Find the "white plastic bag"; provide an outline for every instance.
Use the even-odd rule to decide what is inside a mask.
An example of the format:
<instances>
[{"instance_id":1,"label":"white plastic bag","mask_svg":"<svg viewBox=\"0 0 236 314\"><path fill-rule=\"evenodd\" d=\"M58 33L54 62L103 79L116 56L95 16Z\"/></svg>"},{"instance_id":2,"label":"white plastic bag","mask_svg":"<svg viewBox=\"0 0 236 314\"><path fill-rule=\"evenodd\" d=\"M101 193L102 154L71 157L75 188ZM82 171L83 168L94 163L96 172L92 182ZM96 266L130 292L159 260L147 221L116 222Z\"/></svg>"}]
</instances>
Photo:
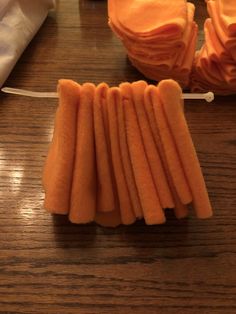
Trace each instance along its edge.
<instances>
[{"instance_id":1,"label":"white plastic bag","mask_svg":"<svg viewBox=\"0 0 236 314\"><path fill-rule=\"evenodd\" d=\"M19 58L44 21L47 15L49 10L55 8L55 0L0 0L0 88L5 81Z\"/></svg>"}]
</instances>

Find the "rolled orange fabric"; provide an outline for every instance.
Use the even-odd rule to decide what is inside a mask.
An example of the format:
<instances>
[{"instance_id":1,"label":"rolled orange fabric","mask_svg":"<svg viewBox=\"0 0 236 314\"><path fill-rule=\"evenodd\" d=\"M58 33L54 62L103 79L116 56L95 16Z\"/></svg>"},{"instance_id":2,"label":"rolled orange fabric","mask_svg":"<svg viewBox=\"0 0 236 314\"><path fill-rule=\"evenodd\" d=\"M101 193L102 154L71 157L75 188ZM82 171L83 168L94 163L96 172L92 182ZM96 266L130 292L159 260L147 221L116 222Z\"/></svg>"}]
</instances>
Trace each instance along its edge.
<instances>
[{"instance_id":1,"label":"rolled orange fabric","mask_svg":"<svg viewBox=\"0 0 236 314\"><path fill-rule=\"evenodd\" d=\"M95 94L93 110L94 118L95 144L96 151L97 185L97 210L106 212L109 211L113 211L115 207L115 204L113 192L113 188L110 163L109 164L107 142L105 134L105 128L103 115L102 108L107 98L107 93L109 88L107 84L102 83L97 86Z\"/></svg>"},{"instance_id":2,"label":"rolled orange fabric","mask_svg":"<svg viewBox=\"0 0 236 314\"><path fill-rule=\"evenodd\" d=\"M76 83L70 80L60 80L58 85L59 99L59 106L57 110L55 121L55 125L53 137L43 171L43 184L45 191L45 197L44 206L49 212L59 214L68 214L70 207L70 197L74 165L74 160L76 140L77 118L77 113L79 104L80 92L80 86Z\"/></svg>"},{"instance_id":3,"label":"rolled orange fabric","mask_svg":"<svg viewBox=\"0 0 236 314\"><path fill-rule=\"evenodd\" d=\"M163 104L163 108L169 125L174 138L177 150L181 160L186 177L192 193L194 206L198 217L201 218L207 218L212 216L212 210L201 169L197 156L188 128L183 112L182 93L181 89L175 81L171 80L166 80L159 83L158 85L160 97Z\"/></svg>"},{"instance_id":4,"label":"rolled orange fabric","mask_svg":"<svg viewBox=\"0 0 236 314\"><path fill-rule=\"evenodd\" d=\"M71 205L69 215L70 221L74 223L88 223L94 220L96 208L96 171L95 148L94 131L93 110L93 106L95 91L95 86L90 83L84 83L81 89L80 100L80 104L78 112L78 122L76 138L75 158L72 189L71 194Z\"/></svg>"},{"instance_id":5,"label":"rolled orange fabric","mask_svg":"<svg viewBox=\"0 0 236 314\"><path fill-rule=\"evenodd\" d=\"M131 87L129 83L122 83L120 87L123 99L126 125L127 139L128 147L134 173L136 183L142 207L144 217L146 224L160 224L165 222L165 216L160 204L160 201L156 191L151 172L146 156L142 140L139 126L132 99L132 94Z\"/></svg>"},{"instance_id":6,"label":"rolled orange fabric","mask_svg":"<svg viewBox=\"0 0 236 314\"><path fill-rule=\"evenodd\" d=\"M112 160L114 172L118 194L120 206L121 219L123 224L128 225L133 223L136 219L133 209L129 192L126 178L124 173L124 169L122 161L119 140L118 122L117 113L117 107L121 102L121 97L119 89L114 87L109 89L107 97L108 107L108 114L110 135L111 149Z\"/></svg>"}]
</instances>

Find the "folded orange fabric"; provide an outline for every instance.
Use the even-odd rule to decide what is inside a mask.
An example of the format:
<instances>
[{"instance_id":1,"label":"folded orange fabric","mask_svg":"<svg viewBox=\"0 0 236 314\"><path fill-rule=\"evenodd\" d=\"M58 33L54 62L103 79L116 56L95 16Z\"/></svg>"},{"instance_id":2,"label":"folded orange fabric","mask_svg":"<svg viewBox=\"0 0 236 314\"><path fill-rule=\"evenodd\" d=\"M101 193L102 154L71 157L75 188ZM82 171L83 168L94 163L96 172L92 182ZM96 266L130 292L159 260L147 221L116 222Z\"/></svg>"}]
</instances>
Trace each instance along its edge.
<instances>
[{"instance_id":1,"label":"folded orange fabric","mask_svg":"<svg viewBox=\"0 0 236 314\"><path fill-rule=\"evenodd\" d=\"M72 180L74 171L74 159L76 143L77 121L77 117L80 95L80 85L70 80L60 80L59 82L58 89L60 100L56 114L54 132L52 141L45 164L43 174L43 184L45 192L45 197L44 206L49 212L59 214L65 214L69 213L70 207L70 201Z\"/></svg>"},{"instance_id":2,"label":"folded orange fabric","mask_svg":"<svg viewBox=\"0 0 236 314\"><path fill-rule=\"evenodd\" d=\"M148 121L144 106L144 92L147 87L147 83L143 81L139 81L131 84L133 102L138 122L141 132L142 140L144 144L144 148L147 159L151 172L153 180L160 202L162 208L173 208L174 204L170 190L160 157L159 153L155 144Z\"/></svg>"},{"instance_id":3,"label":"folded orange fabric","mask_svg":"<svg viewBox=\"0 0 236 314\"><path fill-rule=\"evenodd\" d=\"M95 86L90 83L85 83L81 88L80 97L80 101L77 120L77 128L76 141L75 156L73 178L71 197L71 203L69 215L70 221L76 223L88 223L94 220L96 209L97 192L96 171L95 148L94 123L93 122L93 104L95 92Z\"/></svg>"},{"instance_id":4,"label":"folded orange fabric","mask_svg":"<svg viewBox=\"0 0 236 314\"><path fill-rule=\"evenodd\" d=\"M107 99L107 93L109 88L107 84L101 82L96 89L94 100L93 112L94 116L94 121L95 143L96 150L97 182L97 211L113 211L115 208L115 202L113 192L113 188L111 170L111 166L109 162L108 155L109 157L107 142L105 134L105 126L103 114L103 108Z\"/></svg>"},{"instance_id":5,"label":"folded orange fabric","mask_svg":"<svg viewBox=\"0 0 236 314\"><path fill-rule=\"evenodd\" d=\"M156 123L153 106L151 94L152 94L152 89L155 94L156 87L152 85L149 85L146 89L144 95L144 103L145 111L147 115L150 127L152 131L152 135L154 140L161 159L167 179L174 203L174 211L177 218L183 218L187 216L188 214L188 209L186 205L182 204L179 198L176 190L174 186L173 180L171 176L170 172L166 159L159 131Z\"/></svg>"},{"instance_id":6,"label":"folded orange fabric","mask_svg":"<svg viewBox=\"0 0 236 314\"><path fill-rule=\"evenodd\" d=\"M133 170L131 161L128 147L126 130L125 119L125 110L124 106L125 106L123 99L121 97L121 101L117 107L118 128L119 130L119 139L121 155L123 162L124 171L127 182L129 193L133 208L136 218L140 219L143 218L143 211L140 200L134 176L134 172Z\"/></svg>"},{"instance_id":7,"label":"folded orange fabric","mask_svg":"<svg viewBox=\"0 0 236 314\"><path fill-rule=\"evenodd\" d=\"M222 24L228 35L229 36L236 36L236 9L235 0L218 0L217 3L220 20L221 20Z\"/></svg>"},{"instance_id":8,"label":"folded orange fabric","mask_svg":"<svg viewBox=\"0 0 236 314\"><path fill-rule=\"evenodd\" d=\"M195 6L191 3L181 0L176 1L171 3L159 0L153 0L143 1L135 0L129 1L109 0L108 5L109 25L114 32L122 41L132 64L142 73L150 79L158 81L171 77L175 79L184 87L188 86L190 71L194 57L197 34L197 27L193 20L194 18Z\"/></svg>"},{"instance_id":9,"label":"folded orange fabric","mask_svg":"<svg viewBox=\"0 0 236 314\"><path fill-rule=\"evenodd\" d=\"M188 183L190 187L193 198L193 203L195 207L197 216L200 218L206 218L212 216L212 210L200 165L196 153L183 112L183 102L181 98L182 92L178 84L172 80L167 80L159 83L158 87L160 96L167 121L173 135L176 146Z\"/></svg>"},{"instance_id":10,"label":"folded orange fabric","mask_svg":"<svg viewBox=\"0 0 236 314\"><path fill-rule=\"evenodd\" d=\"M128 1L124 0L109 0L108 3L109 15L110 19L114 21L125 29L134 34L142 34L143 37L152 35L153 33L161 35L169 34L173 36L180 37L186 25L186 17L187 13L185 0L177 0L170 5L168 2L164 2L161 0L148 0L144 1L132 0Z\"/></svg>"},{"instance_id":11,"label":"folded orange fabric","mask_svg":"<svg viewBox=\"0 0 236 314\"><path fill-rule=\"evenodd\" d=\"M134 223L136 218L133 209L130 196L128 189L127 182L124 171L123 162L121 156L119 141L118 119L117 114L117 106L119 106L121 102L121 97L119 89L114 87L109 90L107 98L108 106L108 111L109 125L111 145L111 150L112 160L115 177L117 184L117 189L119 198L121 218L123 224L128 225Z\"/></svg>"},{"instance_id":12,"label":"folded orange fabric","mask_svg":"<svg viewBox=\"0 0 236 314\"><path fill-rule=\"evenodd\" d=\"M146 224L160 224L165 222L165 216L160 204L160 200L156 190L148 161L145 152L142 139L137 117L136 115L132 97L132 92L131 87L129 83L124 83L120 85L121 92L124 99L125 118L126 124L127 138L129 151L135 178L143 210L143 213Z\"/></svg>"},{"instance_id":13,"label":"folded orange fabric","mask_svg":"<svg viewBox=\"0 0 236 314\"><path fill-rule=\"evenodd\" d=\"M187 205L193 201L198 218L208 218L212 212L200 167L183 112L182 93L178 84L172 80L162 81L157 87L149 85L145 82L123 83L118 87L109 88L104 82L96 86L90 83L86 83L81 86L69 80L61 80L58 87L60 99L55 121L55 128L53 138L45 164L43 175L43 183L45 191L45 207L50 213L68 214L69 220L74 223L88 223L94 221L104 227L115 227L121 224L128 225L143 217L147 225L165 223L165 208L173 208L177 218L182 218L188 216L188 209Z\"/></svg>"},{"instance_id":14,"label":"folded orange fabric","mask_svg":"<svg viewBox=\"0 0 236 314\"><path fill-rule=\"evenodd\" d=\"M216 94L231 94L236 92L236 63L233 58L231 53L226 48L218 35L213 19L210 18L205 21L204 28L205 38L205 42L200 50L196 54L191 76L191 90L194 92L212 91ZM209 1L209 5L212 6L211 1Z\"/></svg>"},{"instance_id":15,"label":"folded orange fabric","mask_svg":"<svg viewBox=\"0 0 236 314\"><path fill-rule=\"evenodd\" d=\"M176 190L179 198L183 204L188 204L192 202L192 197L188 183L177 151L173 136L170 129L163 109L163 105L161 102L158 89L157 87L150 89L150 94L151 100L153 104L154 112L156 120L157 127L159 132L163 150L173 183Z\"/></svg>"},{"instance_id":16,"label":"folded orange fabric","mask_svg":"<svg viewBox=\"0 0 236 314\"><path fill-rule=\"evenodd\" d=\"M232 56L235 61L236 61L236 40L235 36L231 37L227 34L226 29L225 29L221 19L220 20L220 15L218 7L218 1L208 1L207 4L208 11L210 16L211 16L214 26L217 35L226 49Z\"/></svg>"}]
</instances>

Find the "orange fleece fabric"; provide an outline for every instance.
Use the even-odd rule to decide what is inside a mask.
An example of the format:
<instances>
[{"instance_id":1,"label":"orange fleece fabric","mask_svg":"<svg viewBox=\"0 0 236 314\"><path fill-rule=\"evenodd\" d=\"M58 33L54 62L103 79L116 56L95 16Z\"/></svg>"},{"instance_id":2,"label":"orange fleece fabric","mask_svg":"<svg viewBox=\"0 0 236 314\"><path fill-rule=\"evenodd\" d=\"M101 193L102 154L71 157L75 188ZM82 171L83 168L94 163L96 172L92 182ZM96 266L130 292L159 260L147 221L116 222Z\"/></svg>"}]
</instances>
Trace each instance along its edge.
<instances>
[{"instance_id":1,"label":"orange fleece fabric","mask_svg":"<svg viewBox=\"0 0 236 314\"><path fill-rule=\"evenodd\" d=\"M169 3L161 0L148 0L144 1L136 0L132 0L128 1L124 0L109 0L108 3L109 15L112 20L114 20L125 29L134 34L143 34L143 36L149 36L153 34L172 34L176 36L181 36L186 24L186 17L187 13L185 0L177 0L173 2L170 7Z\"/></svg>"},{"instance_id":2,"label":"orange fleece fabric","mask_svg":"<svg viewBox=\"0 0 236 314\"><path fill-rule=\"evenodd\" d=\"M188 86L190 73L194 57L197 35L197 26L193 21L194 17L195 7L192 3L180 0L171 3L171 7L168 2L157 0L150 0L146 1L134 0L130 1L108 0L109 25L114 32L122 41L127 51L127 54L133 66L150 79L157 81L171 77L178 81L181 86L184 87Z\"/></svg>"},{"instance_id":3,"label":"orange fleece fabric","mask_svg":"<svg viewBox=\"0 0 236 314\"><path fill-rule=\"evenodd\" d=\"M187 216L188 212L187 204L193 200L196 211L199 218L209 217L212 213L205 185L199 164L187 126L183 111L182 92L178 84L172 80L163 81L157 86L148 86L146 82L123 83L118 87L109 88L104 82L96 87L90 83L86 83L81 86L69 80L61 80L58 85L60 99L55 121L55 128L52 142L45 164L43 176L43 183L45 191L45 208L52 213L68 214L70 221L74 223L88 223L94 221L103 226L109 227L115 227L121 224L132 224L138 219L144 218L146 224L159 224L164 223L166 219L164 211L166 207L174 208L176 217L181 218ZM208 65L206 57L204 61Z\"/></svg>"}]
</instances>

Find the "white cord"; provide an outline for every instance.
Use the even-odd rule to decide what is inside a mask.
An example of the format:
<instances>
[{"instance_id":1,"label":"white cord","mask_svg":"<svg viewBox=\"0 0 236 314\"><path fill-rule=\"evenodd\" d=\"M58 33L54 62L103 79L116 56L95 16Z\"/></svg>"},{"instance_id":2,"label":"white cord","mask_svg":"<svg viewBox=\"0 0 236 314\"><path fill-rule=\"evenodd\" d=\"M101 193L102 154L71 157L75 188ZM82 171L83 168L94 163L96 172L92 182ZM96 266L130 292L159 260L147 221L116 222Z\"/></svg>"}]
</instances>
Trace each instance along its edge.
<instances>
[{"instance_id":1,"label":"white cord","mask_svg":"<svg viewBox=\"0 0 236 314\"><path fill-rule=\"evenodd\" d=\"M59 97L58 93L54 92L38 92L30 91L22 89L18 89L6 87L5 87L1 89L2 92L12 94L24 96L40 98L57 98ZM182 96L183 99L190 99L195 100L200 99L205 100L208 102L212 102L214 99L214 94L211 92L207 92L209 93L183 93Z\"/></svg>"}]
</instances>

